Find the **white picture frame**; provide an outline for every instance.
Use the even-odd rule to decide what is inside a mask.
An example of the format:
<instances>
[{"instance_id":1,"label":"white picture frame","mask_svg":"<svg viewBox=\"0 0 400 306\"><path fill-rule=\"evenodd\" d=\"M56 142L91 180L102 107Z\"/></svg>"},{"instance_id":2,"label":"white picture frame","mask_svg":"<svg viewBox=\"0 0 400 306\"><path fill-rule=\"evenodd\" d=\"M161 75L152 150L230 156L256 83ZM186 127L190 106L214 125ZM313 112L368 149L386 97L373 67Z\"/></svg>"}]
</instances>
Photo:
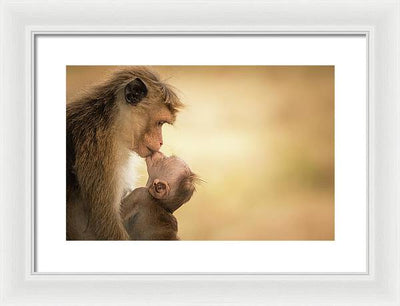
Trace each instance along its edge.
<instances>
[{"instance_id":1,"label":"white picture frame","mask_svg":"<svg viewBox=\"0 0 400 306\"><path fill-rule=\"evenodd\" d=\"M1 223L0 300L2 305L86 305L93 304L120 305L124 304L185 305L197 304L270 305L400 305L400 237L397 223L400 219L398 204L400 194L398 189L400 157L399 134L400 117L398 102L400 98L400 1L349 1L345 2L327 1L239 1L99 1L62 2L33 0L28 2L14 1L1 1L1 104L0 135ZM110 273L72 274L33 274L32 247L35 241L33 231L35 213L34 208L34 97L35 76L33 51L35 35L73 35L125 35L129 34L152 35L200 35L231 34L250 35L258 34L273 35L366 35L368 42L368 206L369 268L366 274L295 274L279 273L258 275L254 274L159 274L119 275Z\"/></svg>"}]
</instances>

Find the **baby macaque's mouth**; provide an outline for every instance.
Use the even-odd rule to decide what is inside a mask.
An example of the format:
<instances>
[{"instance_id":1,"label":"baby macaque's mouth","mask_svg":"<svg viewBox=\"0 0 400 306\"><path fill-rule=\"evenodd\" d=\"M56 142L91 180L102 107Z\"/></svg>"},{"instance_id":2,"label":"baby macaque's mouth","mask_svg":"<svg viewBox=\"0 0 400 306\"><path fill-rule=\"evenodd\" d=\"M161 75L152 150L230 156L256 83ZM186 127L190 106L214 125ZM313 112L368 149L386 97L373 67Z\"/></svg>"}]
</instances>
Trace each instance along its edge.
<instances>
[{"instance_id":1,"label":"baby macaque's mouth","mask_svg":"<svg viewBox=\"0 0 400 306\"><path fill-rule=\"evenodd\" d=\"M146 163L153 162L163 159L166 157L162 152L156 151L158 152L155 152L147 157L146 158Z\"/></svg>"},{"instance_id":2,"label":"baby macaque's mouth","mask_svg":"<svg viewBox=\"0 0 400 306\"><path fill-rule=\"evenodd\" d=\"M162 152L158 151L156 152L154 152L151 156L151 158L153 161L165 158L165 156Z\"/></svg>"}]
</instances>

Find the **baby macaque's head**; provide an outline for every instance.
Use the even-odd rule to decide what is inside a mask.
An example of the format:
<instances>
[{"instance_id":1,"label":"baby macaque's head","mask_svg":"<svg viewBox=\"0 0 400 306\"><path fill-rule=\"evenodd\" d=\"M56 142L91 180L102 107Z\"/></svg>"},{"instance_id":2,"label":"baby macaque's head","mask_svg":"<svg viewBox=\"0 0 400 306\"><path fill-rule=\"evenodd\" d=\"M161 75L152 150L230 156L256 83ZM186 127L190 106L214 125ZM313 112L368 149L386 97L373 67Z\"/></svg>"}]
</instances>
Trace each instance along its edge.
<instances>
[{"instance_id":1,"label":"baby macaque's head","mask_svg":"<svg viewBox=\"0 0 400 306\"><path fill-rule=\"evenodd\" d=\"M171 212L173 212L185 203L190 200L195 190L195 184L197 180L197 176L193 173L184 161L175 156L167 157L160 152L156 152L150 156L146 158L147 170L149 177L146 186L149 190L149 193L155 198L167 209Z\"/></svg>"}]
</instances>

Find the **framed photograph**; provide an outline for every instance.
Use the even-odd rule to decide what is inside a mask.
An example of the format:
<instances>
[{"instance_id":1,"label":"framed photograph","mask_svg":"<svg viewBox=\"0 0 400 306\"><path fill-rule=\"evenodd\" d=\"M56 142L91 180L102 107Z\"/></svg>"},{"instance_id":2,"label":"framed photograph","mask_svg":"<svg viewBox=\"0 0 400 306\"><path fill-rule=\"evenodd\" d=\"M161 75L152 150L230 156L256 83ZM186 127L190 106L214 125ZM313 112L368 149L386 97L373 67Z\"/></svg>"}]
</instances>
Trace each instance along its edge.
<instances>
[{"instance_id":1,"label":"framed photograph","mask_svg":"<svg viewBox=\"0 0 400 306\"><path fill-rule=\"evenodd\" d=\"M168 304L301 305L400 305L400 292L398 183L399 179L399 73L400 1L299 2L191 1L142 2L121 0L71 3L6 1L2 3L1 52L2 65L1 176L1 303L7 305Z\"/></svg>"}]
</instances>

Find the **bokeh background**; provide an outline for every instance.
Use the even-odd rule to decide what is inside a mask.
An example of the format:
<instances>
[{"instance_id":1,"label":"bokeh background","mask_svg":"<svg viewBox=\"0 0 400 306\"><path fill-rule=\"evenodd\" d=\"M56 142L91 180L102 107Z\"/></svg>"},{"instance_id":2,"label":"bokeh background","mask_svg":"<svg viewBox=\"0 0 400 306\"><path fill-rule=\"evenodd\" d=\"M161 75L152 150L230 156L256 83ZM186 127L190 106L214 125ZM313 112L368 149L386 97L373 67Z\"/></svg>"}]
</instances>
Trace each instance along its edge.
<instances>
[{"instance_id":1,"label":"bokeh background","mask_svg":"<svg viewBox=\"0 0 400 306\"><path fill-rule=\"evenodd\" d=\"M165 80L174 86L186 107L179 115L174 126L164 126L164 144L162 151L168 155L175 154L184 159L197 174L204 180L191 200L175 213L179 226L179 235L182 240L334 240L334 66L150 66ZM101 80L117 66L67 66L67 102L84 89ZM139 166L141 176L138 187L144 185L147 179L145 165L142 161Z\"/></svg>"}]
</instances>

